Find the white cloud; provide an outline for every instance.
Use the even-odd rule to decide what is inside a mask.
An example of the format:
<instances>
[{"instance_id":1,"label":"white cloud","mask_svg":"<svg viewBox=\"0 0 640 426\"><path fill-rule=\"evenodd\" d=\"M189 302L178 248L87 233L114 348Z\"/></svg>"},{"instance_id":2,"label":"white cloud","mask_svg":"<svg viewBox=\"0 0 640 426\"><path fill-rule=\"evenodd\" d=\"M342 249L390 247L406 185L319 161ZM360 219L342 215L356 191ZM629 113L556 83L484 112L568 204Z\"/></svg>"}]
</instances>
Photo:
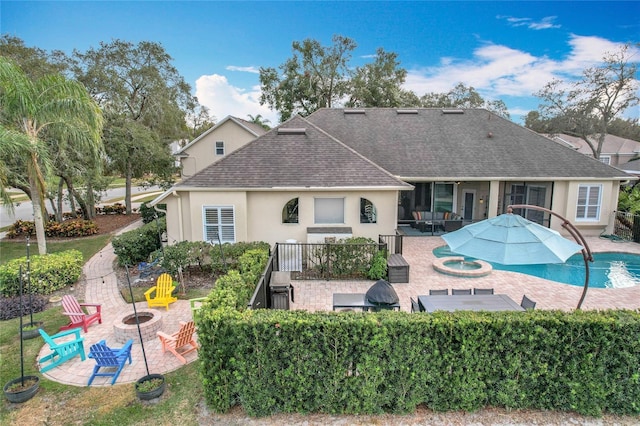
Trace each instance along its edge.
<instances>
[{"instance_id":1,"label":"white cloud","mask_svg":"<svg viewBox=\"0 0 640 426\"><path fill-rule=\"evenodd\" d=\"M404 87L421 95L430 92L440 93L447 92L460 82L477 90L487 99L498 99L504 96L517 96L528 97L543 88L545 84L555 78L566 80L579 79L584 69L601 63L605 52L615 52L621 45L598 37L587 37L572 35L568 42L570 51L563 60L554 60L546 56L536 56L530 53L502 45L484 44L475 50L471 59L443 57L437 66L409 70Z\"/></svg>"},{"instance_id":2,"label":"white cloud","mask_svg":"<svg viewBox=\"0 0 640 426\"><path fill-rule=\"evenodd\" d=\"M259 74L259 69L255 67L251 66L238 66L230 65L225 67L225 69L231 71L236 71L252 73Z\"/></svg>"},{"instance_id":3,"label":"white cloud","mask_svg":"<svg viewBox=\"0 0 640 426\"><path fill-rule=\"evenodd\" d=\"M260 115L264 118L270 120L270 124L273 128L278 122L278 114L267 107L259 104L260 86L254 86L249 89L238 88L230 84L226 77L218 74L212 75L204 75L196 80L196 95L200 103L208 108L217 121L218 121L229 115L245 119L250 115L255 116Z\"/></svg>"},{"instance_id":4,"label":"white cloud","mask_svg":"<svg viewBox=\"0 0 640 426\"><path fill-rule=\"evenodd\" d=\"M515 27L526 27L533 30L543 30L548 29L559 28L562 26L554 23L557 17L558 16L551 16L543 17L540 21L535 21L531 18L521 18L509 16L498 15L496 18L506 20L510 26Z\"/></svg>"}]
</instances>

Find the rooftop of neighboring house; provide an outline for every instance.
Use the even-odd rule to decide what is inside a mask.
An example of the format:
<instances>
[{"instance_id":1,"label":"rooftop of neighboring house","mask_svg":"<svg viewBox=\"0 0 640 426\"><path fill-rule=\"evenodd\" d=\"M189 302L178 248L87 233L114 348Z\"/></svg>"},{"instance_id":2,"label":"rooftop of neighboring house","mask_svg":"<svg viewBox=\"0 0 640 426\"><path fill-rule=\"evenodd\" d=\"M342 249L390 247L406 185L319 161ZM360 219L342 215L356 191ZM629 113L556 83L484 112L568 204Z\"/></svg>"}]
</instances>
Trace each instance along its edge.
<instances>
[{"instance_id":1,"label":"rooftop of neighboring house","mask_svg":"<svg viewBox=\"0 0 640 426\"><path fill-rule=\"evenodd\" d=\"M607 134L601 151L601 155L608 156L619 156L621 161L614 164L622 164L633 158L640 156L640 142L633 140L620 137L613 135ZM582 138L565 134L551 134L547 136L553 140L569 147L585 155L593 156L592 150L587 143ZM595 137L589 140L595 141Z\"/></svg>"}]
</instances>

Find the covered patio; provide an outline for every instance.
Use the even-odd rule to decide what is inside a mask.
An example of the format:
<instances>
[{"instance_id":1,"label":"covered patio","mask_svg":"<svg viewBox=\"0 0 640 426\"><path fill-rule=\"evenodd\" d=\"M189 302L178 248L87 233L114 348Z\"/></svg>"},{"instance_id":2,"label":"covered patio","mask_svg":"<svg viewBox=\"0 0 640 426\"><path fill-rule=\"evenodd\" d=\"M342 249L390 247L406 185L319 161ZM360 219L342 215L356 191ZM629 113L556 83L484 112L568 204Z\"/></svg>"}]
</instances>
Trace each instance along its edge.
<instances>
[{"instance_id":1,"label":"covered patio","mask_svg":"<svg viewBox=\"0 0 640 426\"><path fill-rule=\"evenodd\" d=\"M563 284L527 275L504 271L494 270L487 276L474 278L463 278L442 274L434 270L432 264L435 257L431 251L435 248L446 244L441 237L405 237L403 244L403 256L410 265L409 283L392 284L400 299L400 309L407 312L411 310L410 297L427 294L432 289L494 288L496 294L506 294L515 301L520 302L524 294L537 302L536 309L549 309L574 310L582 293L582 287ZM295 289L295 302L291 302L290 310L301 309L311 311L332 311L332 293L365 293L374 281L295 281L291 283ZM640 309L640 285L631 288L611 289L589 288L582 309ZM622 252L640 254L640 245L632 242L613 242L607 239L587 236L587 241L594 253L603 252Z\"/></svg>"}]
</instances>

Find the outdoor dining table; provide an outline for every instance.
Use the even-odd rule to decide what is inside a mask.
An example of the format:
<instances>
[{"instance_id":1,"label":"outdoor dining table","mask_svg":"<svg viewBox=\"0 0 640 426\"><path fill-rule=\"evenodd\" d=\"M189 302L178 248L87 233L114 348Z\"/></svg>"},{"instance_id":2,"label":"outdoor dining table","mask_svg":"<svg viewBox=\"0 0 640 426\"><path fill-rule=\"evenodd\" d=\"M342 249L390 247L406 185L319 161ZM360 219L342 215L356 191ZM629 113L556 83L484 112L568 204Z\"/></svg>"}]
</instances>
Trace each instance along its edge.
<instances>
[{"instance_id":1,"label":"outdoor dining table","mask_svg":"<svg viewBox=\"0 0 640 426\"><path fill-rule=\"evenodd\" d=\"M372 308L385 309L400 309L400 304L398 303L383 306L369 302L366 297L366 294L362 293L333 293L333 310L340 308L359 308L365 311L367 311Z\"/></svg>"},{"instance_id":2,"label":"outdoor dining table","mask_svg":"<svg viewBox=\"0 0 640 426\"><path fill-rule=\"evenodd\" d=\"M505 294L495 294L493 295L444 295L418 296L418 301L421 311L431 312L438 311L454 311L459 310L482 311L523 311L526 310Z\"/></svg>"}]
</instances>

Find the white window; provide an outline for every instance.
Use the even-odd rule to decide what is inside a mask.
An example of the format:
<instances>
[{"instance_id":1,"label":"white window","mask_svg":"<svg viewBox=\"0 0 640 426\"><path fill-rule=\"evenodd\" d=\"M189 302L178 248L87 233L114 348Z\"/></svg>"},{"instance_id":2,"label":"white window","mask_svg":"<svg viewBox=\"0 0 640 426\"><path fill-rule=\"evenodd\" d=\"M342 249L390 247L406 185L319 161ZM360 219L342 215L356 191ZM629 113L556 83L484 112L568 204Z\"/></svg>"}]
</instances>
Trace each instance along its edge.
<instances>
[{"instance_id":1,"label":"white window","mask_svg":"<svg viewBox=\"0 0 640 426\"><path fill-rule=\"evenodd\" d=\"M316 224L344 224L344 198L316 198L314 204L314 215Z\"/></svg>"},{"instance_id":2,"label":"white window","mask_svg":"<svg viewBox=\"0 0 640 426\"><path fill-rule=\"evenodd\" d=\"M235 243L235 216L233 206L205 206L203 209L204 240L215 244L220 243Z\"/></svg>"},{"instance_id":3,"label":"white window","mask_svg":"<svg viewBox=\"0 0 640 426\"><path fill-rule=\"evenodd\" d=\"M216 141L215 144L215 154L218 156L222 156L225 154L224 143L223 141Z\"/></svg>"},{"instance_id":4,"label":"white window","mask_svg":"<svg viewBox=\"0 0 640 426\"><path fill-rule=\"evenodd\" d=\"M599 161L605 164L610 165L611 163L611 156L606 156L602 155L599 157Z\"/></svg>"},{"instance_id":5,"label":"white window","mask_svg":"<svg viewBox=\"0 0 640 426\"><path fill-rule=\"evenodd\" d=\"M578 198L576 212L576 220L592 220L596 221L599 220L601 199L602 185L580 185L578 189Z\"/></svg>"}]
</instances>

